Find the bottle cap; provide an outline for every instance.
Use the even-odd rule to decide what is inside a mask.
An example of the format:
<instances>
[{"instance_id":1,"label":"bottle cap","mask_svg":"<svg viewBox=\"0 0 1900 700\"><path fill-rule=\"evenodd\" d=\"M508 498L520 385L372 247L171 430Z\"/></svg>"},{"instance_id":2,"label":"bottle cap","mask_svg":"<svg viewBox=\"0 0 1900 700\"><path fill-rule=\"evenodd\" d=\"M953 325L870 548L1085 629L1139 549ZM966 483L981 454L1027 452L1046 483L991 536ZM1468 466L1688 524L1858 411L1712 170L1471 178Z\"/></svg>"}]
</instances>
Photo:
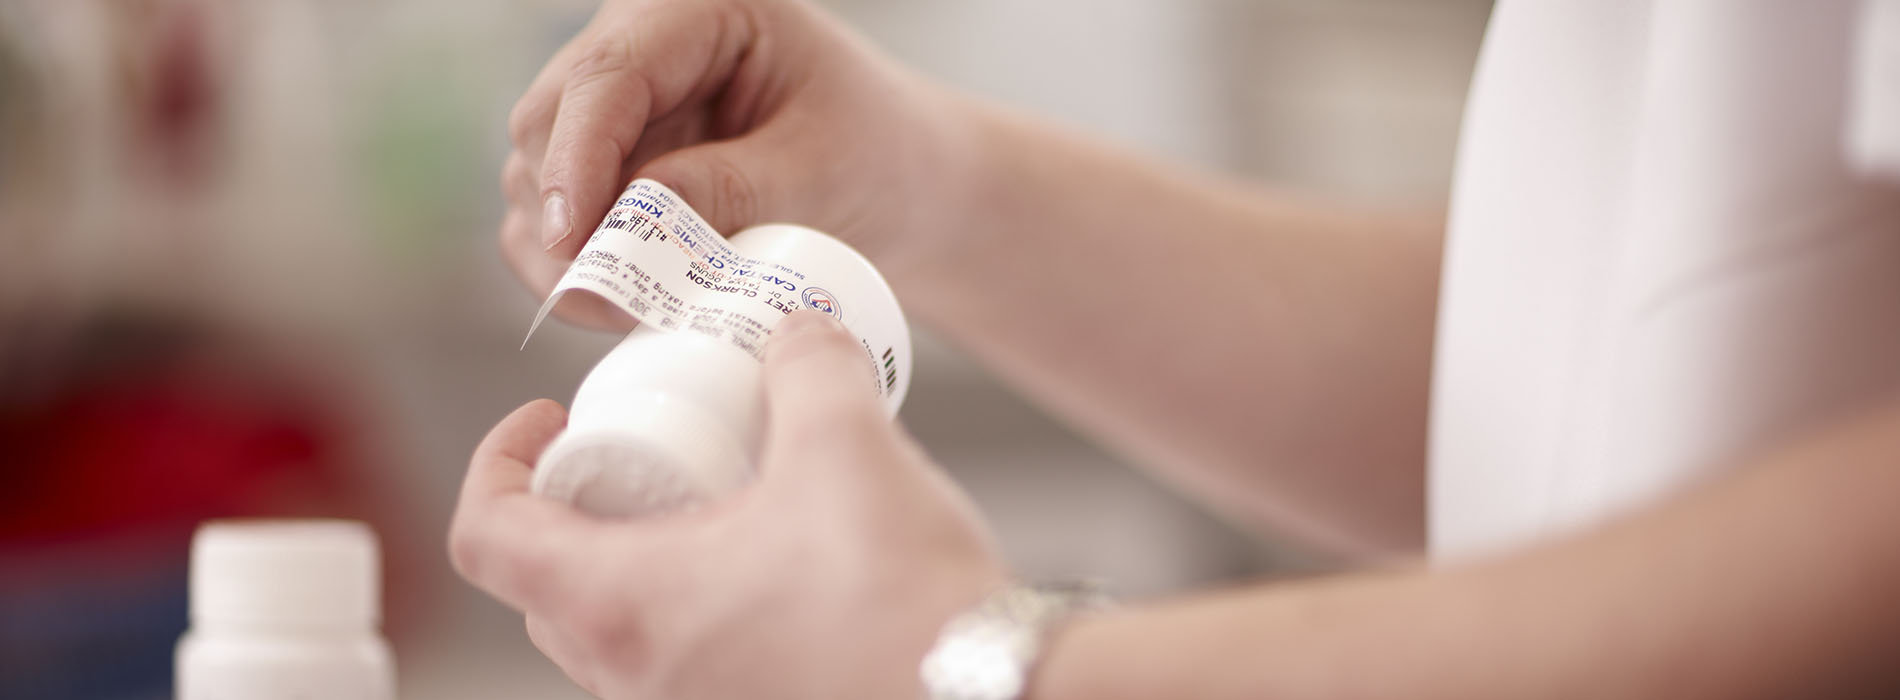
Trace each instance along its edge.
<instances>
[{"instance_id":1,"label":"bottle cap","mask_svg":"<svg viewBox=\"0 0 1900 700\"><path fill-rule=\"evenodd\" d=\"M374 627L379 619L379 563L376 536L364 523L344 520L224 520L201 524L193 539L190 567L190 610L193 625L231 625L251 627Z\"/></svg>"}]
</instances>

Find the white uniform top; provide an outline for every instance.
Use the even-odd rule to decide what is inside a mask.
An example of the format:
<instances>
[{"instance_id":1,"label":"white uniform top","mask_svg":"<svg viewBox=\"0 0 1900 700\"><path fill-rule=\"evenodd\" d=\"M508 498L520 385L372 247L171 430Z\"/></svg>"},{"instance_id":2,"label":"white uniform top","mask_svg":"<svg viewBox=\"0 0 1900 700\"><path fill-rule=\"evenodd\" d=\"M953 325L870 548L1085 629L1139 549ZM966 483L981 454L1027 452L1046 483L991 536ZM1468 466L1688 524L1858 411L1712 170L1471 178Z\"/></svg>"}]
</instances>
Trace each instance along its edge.
<instances>
[{"instance_id":1,"label":"white uniform top","mask_svg":"<svg viewBox=\"0 0 1900 700\"><path fill-rule=\"evenodd\" d=\"M1494 12L1468 105L1451 216L1435 368L1430 485L1430 542L1436 556L1462 557L1586 525L1719 474L1753 451L1783 441L1900 385L1900 189L1872 175L1900 171L1900 2L1835 0L1504 0Z\"/></svg>"}]
</instances>

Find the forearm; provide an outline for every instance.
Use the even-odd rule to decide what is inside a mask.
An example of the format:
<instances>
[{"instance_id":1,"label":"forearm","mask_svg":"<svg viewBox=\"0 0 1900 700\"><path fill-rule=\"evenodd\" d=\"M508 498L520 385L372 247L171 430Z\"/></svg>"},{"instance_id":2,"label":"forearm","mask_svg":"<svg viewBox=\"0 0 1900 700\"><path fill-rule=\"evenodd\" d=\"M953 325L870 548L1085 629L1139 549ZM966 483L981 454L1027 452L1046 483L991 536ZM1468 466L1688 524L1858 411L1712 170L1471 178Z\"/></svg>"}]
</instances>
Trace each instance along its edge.
<instances>
[{"instance_id":1,"label":"forearm","mask_svg":"<svg viewBox=\"0 0 1900 700\"><path fill-rule=\"evenodd\" d=\"M1892 655L1900 642L1900 516L1892 497L1900 488L1900 403L1870 417L1764 460L1729 479L1589 534L1491 562L1433 572L1397 573L1245 591L1083 621L1058 638L1036 682L1035 700L1146 698L1381 698L1482 700L1486 698L1684 698L1886 697L1900 686Z\"/></svg>"},{"instance_id":2,"label":"forearm","mask_svg":"<svg viewBox=\"0 0 1900 700\"><path fill-rule=\"evenodd\" d=\"M1438 216L1370 215L1250 188L1216 177L1175 169L1014 114L978 105L978 135L966 151L979 161L953 198L965 204L925 265L898 282L910 308L1038 401L1143 462L1164 466L1184 485L1242 519L1292 526L1341 544L1405 550L1420 542L1425 414L1441 235Z\"/></svg>"}]
</instances>

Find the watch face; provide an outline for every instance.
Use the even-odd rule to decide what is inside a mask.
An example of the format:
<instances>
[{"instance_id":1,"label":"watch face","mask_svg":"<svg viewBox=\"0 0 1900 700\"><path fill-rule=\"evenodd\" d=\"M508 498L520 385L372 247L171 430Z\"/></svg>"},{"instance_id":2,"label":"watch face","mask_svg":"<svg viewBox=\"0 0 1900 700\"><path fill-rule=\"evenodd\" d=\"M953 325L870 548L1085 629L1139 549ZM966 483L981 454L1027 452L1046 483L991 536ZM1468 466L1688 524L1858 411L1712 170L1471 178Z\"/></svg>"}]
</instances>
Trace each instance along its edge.
<instances>
[{"instance_id":1,"label":"watch face","mask_svg":"<svg viewBox=\"0 0 1900 700\"><path fill-rule=\"evenodd\" d=\"M1106 601L1095 586L1055 587L1046 590L1016 585L991 595L972 610L956 618L945 627L936 644L920 666L921 675L931 700L1019 700L1027 690L1029 671L1037 657L1043 633L1051 625L1071 613L1102 608Z\"/></svg>"},{"instance_id":2,"label":"watch face","mask_svg":"<svg viewBox=\"0 0 1900 700\"><path fill-rule=\"evenodd\" d=\"M1017 700L1025 690L1027 657L1023 630L1009 625L991 624L974 624L960 627L944 637L924 660L921 671L932 700Z\"/></svg>"}]
</instances>

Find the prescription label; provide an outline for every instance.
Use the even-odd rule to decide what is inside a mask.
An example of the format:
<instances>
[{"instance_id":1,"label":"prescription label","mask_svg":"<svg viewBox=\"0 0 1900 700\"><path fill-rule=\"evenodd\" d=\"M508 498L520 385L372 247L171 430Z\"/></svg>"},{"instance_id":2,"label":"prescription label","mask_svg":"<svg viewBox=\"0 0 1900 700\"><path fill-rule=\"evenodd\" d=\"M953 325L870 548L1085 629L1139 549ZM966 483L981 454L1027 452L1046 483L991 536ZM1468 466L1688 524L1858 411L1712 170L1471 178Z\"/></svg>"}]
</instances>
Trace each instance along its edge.
<instances>
[{"instance_id":1,"label":"prescription label","mask_svg":"<svg viewBox=\"0 0 1900 700\"><path fill-rule=\"evenodd\" d=\"M669 331L698 333L723 340L759 359L775 322L795 309L810 308L832 315L858 336L875 370L881 396L899 400L908 370L896 361L909 359L908 331L884 284L861 257L849 252L850 261L840 264L837 251L849 248L828 239L820 252L809 243L803 248L759 229L750 229L731 240L724 238L674 192L653 180L640 179L627 186L538 312L529 331L529 338L566 292L579 290L602 297L641 323ZM801 236L823 236L807 229L798 229ZM766 250L746 250L746 244L755 242Z\"/></svg>"}]
</instances>

